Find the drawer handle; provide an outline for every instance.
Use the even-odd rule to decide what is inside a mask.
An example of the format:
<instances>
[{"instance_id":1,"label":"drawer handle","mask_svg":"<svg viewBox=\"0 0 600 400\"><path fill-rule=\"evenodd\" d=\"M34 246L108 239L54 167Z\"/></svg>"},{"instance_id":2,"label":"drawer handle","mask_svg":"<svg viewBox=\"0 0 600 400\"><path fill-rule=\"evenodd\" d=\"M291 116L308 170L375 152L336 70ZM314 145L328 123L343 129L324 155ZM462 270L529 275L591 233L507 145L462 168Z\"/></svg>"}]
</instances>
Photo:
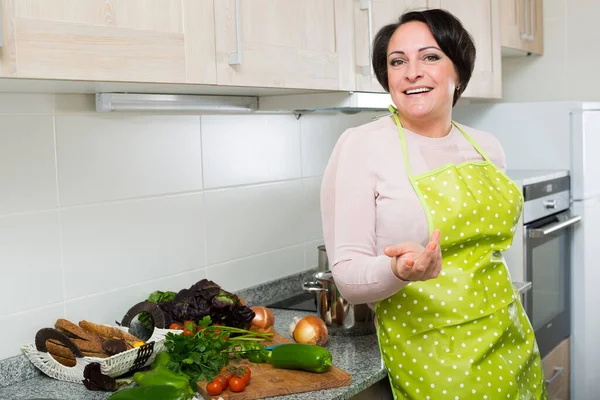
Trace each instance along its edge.
<instances>
[{"instance_id":1,"label":"drawer handle","mask_svg":"<svg viewBox=\"0 0 600 400\"><path fill-rule=\"evenodd\" d=\"M564 372L564 368L562 367L556 367L555 366L553 375L550 379L546 379L545 381L548 386L550 384L555 380Z\"/></svg>"},{"instance_id":2,"label":"drawer handle","mask_svg":"<svg viewBox=\"0 0 600 400\"><path fill-rule=\"evenodd\" d=\"M229 65L242 65L241 30L241 25L240 4L240 0L235 0L235 13L236 35L236 52L232 53L229 53Z\"/></svg>"}]
</instances>

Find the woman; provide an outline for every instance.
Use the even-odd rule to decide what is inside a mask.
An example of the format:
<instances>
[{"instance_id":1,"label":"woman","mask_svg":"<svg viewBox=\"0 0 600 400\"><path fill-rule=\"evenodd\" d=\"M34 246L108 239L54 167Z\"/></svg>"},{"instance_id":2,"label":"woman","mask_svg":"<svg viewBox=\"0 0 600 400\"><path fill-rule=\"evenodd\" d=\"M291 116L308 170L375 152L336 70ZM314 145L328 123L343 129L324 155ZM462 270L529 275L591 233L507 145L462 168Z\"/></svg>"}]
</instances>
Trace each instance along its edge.
<instances>
[{"instance_id":1,"label":"woman","mask_svg":"<svg viewBox=\"0 0 600 400\"><path fill-rule=\"evenodd\" d=\"M344 132L335 147L323 177L321 203L325 242L337 287L351 303L374 303L379 344L395 398L412 399L547 399L539 353L532 328L510 279L502 254L510 246L523 203L521 192L504 173L505 157L500 143L490 134L453 123L451 119L452 108L469 83L475 60L475 48L472 39L455 17L442 9L404 13L397 23L382 27L374 40L373 65L378 81L390 93L396 108L390 107L392 115Z\"/></svg>"}]
</instances>

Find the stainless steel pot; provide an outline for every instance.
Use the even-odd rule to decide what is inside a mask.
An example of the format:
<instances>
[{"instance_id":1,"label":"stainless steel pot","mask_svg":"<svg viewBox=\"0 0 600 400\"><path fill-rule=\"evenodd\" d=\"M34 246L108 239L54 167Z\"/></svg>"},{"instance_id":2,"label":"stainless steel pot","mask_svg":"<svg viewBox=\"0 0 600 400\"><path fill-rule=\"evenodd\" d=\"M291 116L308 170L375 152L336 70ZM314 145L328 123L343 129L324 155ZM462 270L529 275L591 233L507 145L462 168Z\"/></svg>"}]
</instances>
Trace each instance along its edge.
<instances>
[{"instance_id":1,"label":"stainless steel pot","mask_svg":"<svg viewBox=\"0 0 600 400\"><path fill-rule=\"evenodd\" d=\"M351 304L338 292L331 270L321 270L328 265L324 246L319 246L319 264L318 268L319 272L315 273L312 281L304 282L302 287L305 292L315 293L317 300L317 311L319 315L325 322L328 326L329 332L333 335L339 334L358 335L367 335L375 332L374 319L374 311L366 304Z\"/></svg>"}]
</instances>

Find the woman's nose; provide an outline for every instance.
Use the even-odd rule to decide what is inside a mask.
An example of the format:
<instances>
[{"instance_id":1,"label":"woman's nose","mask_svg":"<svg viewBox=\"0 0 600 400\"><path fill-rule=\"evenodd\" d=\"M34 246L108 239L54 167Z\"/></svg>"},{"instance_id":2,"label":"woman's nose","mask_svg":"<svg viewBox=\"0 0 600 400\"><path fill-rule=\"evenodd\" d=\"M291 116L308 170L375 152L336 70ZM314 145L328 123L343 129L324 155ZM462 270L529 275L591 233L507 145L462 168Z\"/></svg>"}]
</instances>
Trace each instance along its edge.
<instances>
[{"instance_id":1,"label":"woman's nose","mask_svg":"<svg viewBox=\"0 0 600 400\"><path fill-rule=\"evenodd\" d=\"M418 79L423 77L423 73L421 68L419 64L417 63L409 63L408 67L406 70L406 76L405 74L406 79L410 81L414 81Z\"/></svg>"}]
</instances>

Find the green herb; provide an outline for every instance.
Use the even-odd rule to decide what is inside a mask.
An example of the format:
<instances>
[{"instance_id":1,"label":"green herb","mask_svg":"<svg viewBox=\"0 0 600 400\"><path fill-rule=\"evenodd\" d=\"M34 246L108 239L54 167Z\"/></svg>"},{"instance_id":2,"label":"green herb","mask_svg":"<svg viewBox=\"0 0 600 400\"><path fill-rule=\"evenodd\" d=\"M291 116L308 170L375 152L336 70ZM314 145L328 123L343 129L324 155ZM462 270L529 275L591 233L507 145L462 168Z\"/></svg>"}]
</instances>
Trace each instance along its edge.
<instances>
[{"instance_id":1,"label":"green herb","mask_svg":"<svg viewBox=\"0 0 600 400\"><path fill-rule=\"evenodd\" d=\"M172 358L167 367L175 372L181 372L189 376L192 382L205 381L210 381L219 375L222 368L228 364L230 359L246 357L250 352L256 352L264 349L264 346L257 342L270 338L273 334L263 334L228 326L211 325L210 316L206 316L198 322L199 329L192 337L168 332L165 339L165 345ZM232 334L239 335L232 338Z\"/></svg>"}]
</instances>

